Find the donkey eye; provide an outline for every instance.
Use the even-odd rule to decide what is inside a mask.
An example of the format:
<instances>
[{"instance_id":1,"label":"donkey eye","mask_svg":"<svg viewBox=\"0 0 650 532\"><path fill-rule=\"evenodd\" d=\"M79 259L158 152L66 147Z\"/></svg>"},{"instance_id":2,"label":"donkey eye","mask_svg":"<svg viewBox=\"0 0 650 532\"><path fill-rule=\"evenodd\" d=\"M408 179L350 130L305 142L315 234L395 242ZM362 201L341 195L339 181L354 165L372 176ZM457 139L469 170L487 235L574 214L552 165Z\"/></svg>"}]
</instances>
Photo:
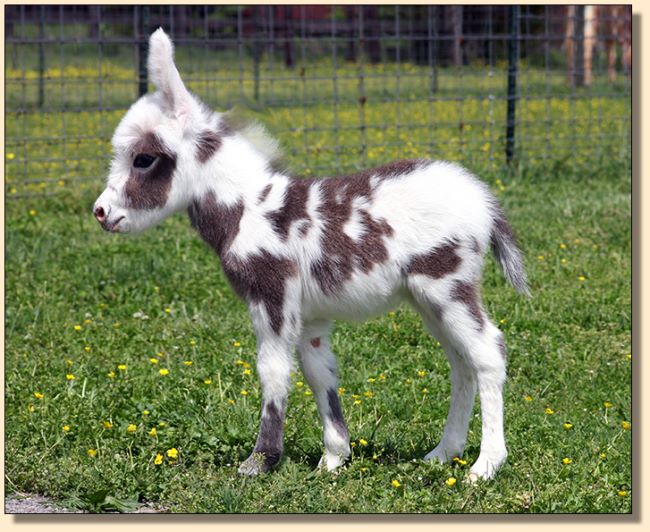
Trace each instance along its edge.
<instances>
[{"instance_id":1,"label":"donkey eye","mask_svg":"<svg viewBox=\"0 0 650 532\"><path fill-rule=\"evenodd\" d=\"M135 158L133 164L134 167L144 169L148 168L152 165L156 158L157 157L147 154L138 154Z\"/></svg>"}]
</instances>

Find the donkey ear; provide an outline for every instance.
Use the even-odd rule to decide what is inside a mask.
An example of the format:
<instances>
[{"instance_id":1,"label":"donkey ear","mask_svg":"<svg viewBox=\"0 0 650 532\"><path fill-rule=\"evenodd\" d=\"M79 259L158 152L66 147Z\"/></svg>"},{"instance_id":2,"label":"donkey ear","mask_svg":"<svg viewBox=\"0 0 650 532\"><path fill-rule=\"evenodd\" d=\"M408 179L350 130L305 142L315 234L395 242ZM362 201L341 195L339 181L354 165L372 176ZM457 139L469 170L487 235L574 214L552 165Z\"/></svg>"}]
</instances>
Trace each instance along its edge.
<instances>
[{"instance_id":1,"label":"donkey ear","mask_svg":"<svg viewBox=\"0 0 650 532\"><path fill-rule=\"evenodd\" d=\"M186 88L174 63L174 48L172 42L163 30L160 28L151 35L149 40L148 71L150 80L161 93L165 104L179 117L186 116L191 113L192 105L192 97Z\"/></svg>"}]
</instances>

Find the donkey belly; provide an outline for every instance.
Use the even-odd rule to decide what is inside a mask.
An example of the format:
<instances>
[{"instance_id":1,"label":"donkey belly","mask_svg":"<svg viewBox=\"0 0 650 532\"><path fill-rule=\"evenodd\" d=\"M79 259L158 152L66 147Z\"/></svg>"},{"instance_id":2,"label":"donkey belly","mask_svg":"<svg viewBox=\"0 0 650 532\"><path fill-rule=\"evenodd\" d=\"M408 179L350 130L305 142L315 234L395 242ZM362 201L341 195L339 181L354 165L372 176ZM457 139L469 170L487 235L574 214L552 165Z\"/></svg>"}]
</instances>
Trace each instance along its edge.
<instances>
[{"instance_id":1,"label":"donkey belly","mask_svg":"<svg viewBox=\"0 0 650 532\"><path fill-rule=\"evenodd\" d=\"M336 290L331 292L324 292L319 289L314 289L313 285L304 288L303 297L302 314L304 322L322 319L339 319L351 321L363 321L371 317L385 312L397 306L405 297L405 288L400 269L393 264L376 266L368 273L356 273Z\"/></svg>"}]
</instances>

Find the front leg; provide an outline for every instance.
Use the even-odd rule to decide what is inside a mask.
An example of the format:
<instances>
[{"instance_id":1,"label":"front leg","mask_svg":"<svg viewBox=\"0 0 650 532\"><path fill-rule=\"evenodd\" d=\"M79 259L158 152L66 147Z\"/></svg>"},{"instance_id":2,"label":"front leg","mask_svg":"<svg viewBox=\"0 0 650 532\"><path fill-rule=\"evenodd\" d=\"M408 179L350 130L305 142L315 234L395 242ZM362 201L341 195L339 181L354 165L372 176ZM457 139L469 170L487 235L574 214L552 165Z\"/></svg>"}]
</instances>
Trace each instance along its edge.
<instances>
[{"instance_id":1,"label":"front leg","mask_svg":"<svg viewBox=\"0 0 650 532\"><path fill-rule=\"evenodd\" d=\"M240 465L238 472L243 475L252 476L268 471L278 464L282 456L283 450L284 421L288 394L290 387L290 373L292 369L292 354L295 347L295 324L289 320L280 332L276 332L264 322L264 316L252 310L251 312L258 339L257 370L260 381L262 396L260 427L253 453Z\"/></svg>"}]
</instances>

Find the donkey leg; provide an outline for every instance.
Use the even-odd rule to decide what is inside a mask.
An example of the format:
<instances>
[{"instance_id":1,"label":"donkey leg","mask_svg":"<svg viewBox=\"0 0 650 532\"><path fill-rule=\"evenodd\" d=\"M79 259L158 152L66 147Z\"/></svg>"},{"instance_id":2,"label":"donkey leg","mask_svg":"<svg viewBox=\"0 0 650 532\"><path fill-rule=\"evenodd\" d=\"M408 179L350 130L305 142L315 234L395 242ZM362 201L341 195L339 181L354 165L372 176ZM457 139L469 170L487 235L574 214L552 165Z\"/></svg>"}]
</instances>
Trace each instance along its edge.
<instances>
[{"instance_id":1,"label":"donkey leg","mask_svg":"<svg viewBox=\"0 0 650 532\"><path fill-rule=\"evenodd\" d=\"M298 346L301 368L306 379L314 394L322 421L325 452L318 467L326 467L329 472L342 465L350 455L349 435L340 404L338 393L338 382L336 362L335 356L330 348L329 335L331 327L331 322L320 322L306 325L303 329Z\"/></svg>"},{"instance_id":2,"label":"donkey leg","mask_svg":"<svg viewBox=\"0 0 650 532\"><path fill-rule=\"evenodd\" d=\"M476 395L476 380L473 370L458 353L444 333L445 328L441 322L442 318L442 311L439 301L431 291L431 281L422 279L415 279L410 282L414 298L413 305L421 316L424 324L429 333L440 342L450 365L451 381L451 398L446 422L443 434L437 446L423 458L427 461L436 459L442 463L447 463L455 457L461 457L465 447L470 420Z\"/></svg>"},{"instance_id":3,"label":"donkey leg","mask_svg":"<svg viewBox=\"0 0 650 532\"><path fill-rule=\"evenodd\" d=\"M298 325L295 320L284 319L285 324L279 333L272 330L264 319L264 315L254 309L251 313L257 336L257 360L256 367L261 386L262 398L260 427L253 453L240 465L238 472L243 475L252 476L268 471L278 464L282 456L283 450L284 422L288 394L290 387L290 375L293 365L293 351L295 347Z\"/></svg>"},{"instance_id":4,"label":"donkey leg","mask_svg":"<svg viewBox=\"0 0 650 532\"><path fill-rule=\"evenodd\" d=\"M476 381L472 371L453 348L442 339L441 344L449 361L451 372L451 398L445 427L440 441L436 447L423 458L427 460L436 459L443 463L449 462L455 457L462 456L466 442L470 420L476 395Z\"/></svg>"},{"instance_id":5,"label":"donkey leg","mask_svg":"<svg viewBox=\"0 0 650 532\"><path fill-rule=\"evenodd\" d=\"M438 318L432 323L442 342L448 343L447 355L453 350L458 357L449 357L452 368L452 379L459 380L457 401L454 407L453 390L449 421L453 424L445 429L440 452L431 452L437 457L444 455L448 459L448 453L457 451L461 433L466 435L466 425L469 421L475 388L479 391L482 420L482 437L480 454L470 471L470 480L491 478L507 458L503 425L503 387L506 375L505 347L502 333L488 319L480 303L476 283L452 279L440 284L423 281L417 290L411 291L421 306L428 301Z\"/></svg>"}]
</instances>

